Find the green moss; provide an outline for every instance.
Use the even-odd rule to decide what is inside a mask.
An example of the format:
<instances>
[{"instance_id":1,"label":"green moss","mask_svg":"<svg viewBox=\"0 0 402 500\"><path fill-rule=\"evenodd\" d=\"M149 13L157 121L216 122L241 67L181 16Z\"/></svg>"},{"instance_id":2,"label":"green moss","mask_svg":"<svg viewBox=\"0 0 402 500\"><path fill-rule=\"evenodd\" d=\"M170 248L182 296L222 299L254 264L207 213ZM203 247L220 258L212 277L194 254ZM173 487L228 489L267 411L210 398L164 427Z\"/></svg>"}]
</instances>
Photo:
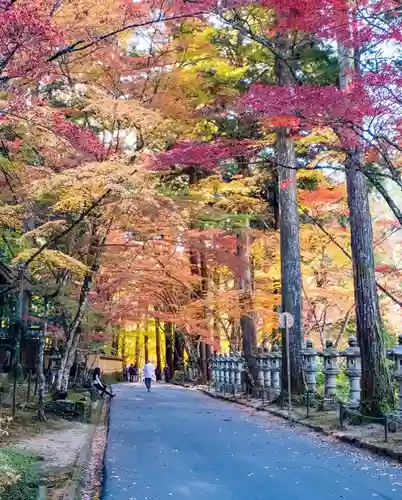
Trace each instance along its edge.
<instances>
[{"instance_id":1,"label":"green moss","mask_svg":"<svg viewBox=\"0 0 402 500\"><path fill-rule=\"evenodd\" d=\"M36 500L39 482L38 469L38 458L32 455L6 448L0 450L0 496L1 500Z\"/></svg>"}]
</instances>

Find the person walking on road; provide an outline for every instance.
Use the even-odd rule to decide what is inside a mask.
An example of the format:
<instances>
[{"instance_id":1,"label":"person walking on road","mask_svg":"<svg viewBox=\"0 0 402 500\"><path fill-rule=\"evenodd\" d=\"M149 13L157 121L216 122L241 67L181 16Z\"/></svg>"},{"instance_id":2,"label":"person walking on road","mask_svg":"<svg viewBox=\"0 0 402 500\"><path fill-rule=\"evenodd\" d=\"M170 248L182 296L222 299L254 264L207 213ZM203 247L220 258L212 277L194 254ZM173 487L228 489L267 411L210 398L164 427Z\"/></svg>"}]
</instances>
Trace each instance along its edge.
<instances>
[{"instance_id":1,"label":"person walking on road","mask_svg":"<svg viewBox=\"0 0 402 500\"><path fill-rule=\"evenodd\" d=\"M159 365L158 364L155 370L155 374L156 382L158 383L160 382L162 378L162 374L161 369Z\"/></svg>"},{"instance_id":2,"label":"person walking on road","mask_svg":"<svg viewBox=\"0 0 402 500\"><path fill-rule=\"evenodd\" d=\"M123 369L123 380L127 382L128 381L129 371L129 366L127 365L125 365Z\"/></svg>"},{"instance_id":3,"label":"person walking on road","mask_svg":"<svg viewBox=\"0 0 402 500\"><path fill-rule=\"evenodd\" d=\"M132 363L129 368L129 380L130 382L134 382L134 378L135 372L134 366Z\"/></svg>"},{"instance_id":4,"label":"person walking on road","mask_svg":"<svg viewBox=\"0 0 402 500\"><path fill-rule=\"evenodd\" d=\"M143 372L145 384L147 388L148 392L150 392L152 380L155 371L153 366L149 360L147 360L145 365L143 369Z\"/></svg>"},{"instance_id":5,"label":"person walking on road","mask_svg":"<svg viewBox=\"0 0 402 500\"><path fill-rule=\"evenodd\" d=\"M96 367L93 372L93 387L97 389L97 390L101 392L102 396L102 398L105 393L111 397L109 398L114 398L116 394L113 394L107 390L106 386L102 383L100 379L101 375L100 367Z\"/></svg>"},{"instance_id":6,"label":"person walking on road","mask_svg":"<svg viewBox=\"0 0 402 500\"><path fill-rule=\"evenodd\" d=\"M168 366L166 365L164 369L164 374L165 382L168 383L170 379L170 371Z\"/></svg>"}]
</instances>

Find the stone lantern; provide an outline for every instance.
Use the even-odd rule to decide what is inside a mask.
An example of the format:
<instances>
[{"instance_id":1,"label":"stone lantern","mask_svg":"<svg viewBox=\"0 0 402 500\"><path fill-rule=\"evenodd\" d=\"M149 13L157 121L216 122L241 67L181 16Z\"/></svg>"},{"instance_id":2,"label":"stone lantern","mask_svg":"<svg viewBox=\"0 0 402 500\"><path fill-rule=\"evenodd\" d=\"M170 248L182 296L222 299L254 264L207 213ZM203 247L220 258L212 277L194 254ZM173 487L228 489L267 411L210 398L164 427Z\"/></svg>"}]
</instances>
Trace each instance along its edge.
<instances>
[{"instance_id":1,"label":"stone lantern","mask_svg":"<svg viewBox=\"0 0 402 500\"><path fill-rule=\"evenodd\" d=\"M324 359L324 367L323 371L325 375L325 397L329 398L336 395L336 378L340 371L337 361L339 354L338 350L333 346L333 340L326 340L325 348L321 354Z\"/></svg>"},{"instance_id":2,"label":"stone lantern","mask_svg":"<svg viewBox=\"0 0 402 500\"><path fill-rule=\"evenodd\" d=\"M348 340L349 347L345 351L340 354L346 357L347 363L347 368L345 372L349 378L350 392L349 403L354 406L358 406L360 401L360 396L361 390L360 383L362 370L361 369L361 364L360 349L357 344L357 340L355 336L350 336Z\"/></svg>"},{"instance_id":3,"label":"stone lantern","mask_svg":"<svg viewBox=\"0 0 402 500\"><path fill-rule=\"evenodd\" d=\"M276 396L280 393L280 379L281 361L282 355L278 345L274 344L272 347L271 352L269 356L270 360L271 384L271 386Z\"/></svg>"},{"instance_id":4,"label":"stone lantern","mask_svg":"<svg viewBox=\"0 0 402 500\"><path fill-rule=\"evenodd\" d=\"M239 352L236 356L235 367L235 377L236 389L241 392L242 386L242 374L244 367L244 359Z\"/></svg>"},{"instance_id":5,"label":"stone lantern","mask_svg":"<svg viewBox=\"0 0 402 500\"><path fill-rule=\"evenodd\" d=\"M269 352L267 348L264 348L263 353L263 363L264 383L264 387L268 390L271 386L271 378L270 363Z\"/></svg>"},{"instance_id":6,"label":"stone lantern","mask_svg":"<svg viewBox=\"0 0 402 500\"><path fill-rule=\"evenodd\" d=\"M392 349L388 351L388 357L393 360L394 364L393 373L393 377L398 383L399 409L402 410L402 334L399 334L398 339L398 344Z\"/></svg>"},{"instance_id":7,"label":"stone lantern","mask_svg":"<svg viewBox=\"0 0 402 500\"><path fill-rule=\"evenodd\" d=\"M50 354L49 359L49 387L53 387L55 381L56 375L60 367L61 357L61 356L57 347L52 350L51 356Z\"/></svg>"},{"instance_id":8,"label":"stone lantern","mask_svg":"<svg viewBox=\"0 0 402 500\"><path fill-rule=\"evenodd\" d=\"M317 365L317 361L318 351L314 348L312 340L308 339L306 342L306 345L304 349L302 349L303 361L303 370L306 376L307 387L309 392L316 392L316 381Z\"/></svg>"},{"instance_id":9,"label":"stone lantern","mask_svg":"<svg viewBox=\"0 0 402 500\"><path fill-rule=\"evenodd\" d=\"M257 387L261 390L264 386L264 363L262 347L257 349L256 360L256 375Z\"/></svg>"}]
</instances>

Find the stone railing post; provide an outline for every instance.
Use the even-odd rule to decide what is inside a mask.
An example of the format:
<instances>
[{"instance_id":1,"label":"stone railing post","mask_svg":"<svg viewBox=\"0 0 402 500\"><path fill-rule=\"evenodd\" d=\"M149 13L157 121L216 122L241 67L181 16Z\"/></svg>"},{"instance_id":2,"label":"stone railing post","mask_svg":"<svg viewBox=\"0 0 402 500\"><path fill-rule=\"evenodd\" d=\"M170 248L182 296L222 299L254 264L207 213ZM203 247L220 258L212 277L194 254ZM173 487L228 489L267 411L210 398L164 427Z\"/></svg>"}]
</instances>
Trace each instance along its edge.
<instances>
[{"instance_id":1,"label":"stone railing post","mask_svg":"<svg viewBox=\"0 0 402 500\"><path fill-rule=\"evenodd\" d=\"M306 376L307 387L309 392L316 392L316 381L317 365L317 361L318 351L314 348L313 343L310 339L307 339L305 348L302 350L303 358L303 370Z\"/></svg>"},{"instance_id":2,"label":"stone railing post","mask_svg":"<svg viewBox=\"0 0 402 500\"><path fill-rule=\"evenodd\" d=\"M339 356L339 352L333 345L333 341L329 339L326 341L325 348L321 354L324 359L324 367L323 371L325 375L325 397L330 398L336 395L336 378L340 371L337 360Z\"/></svg>"},{"instance_id":3,"label":"stone railing post","mask_svg":"<svg viewBox=\"0 0 402 500\"><path fill-rule=\"evenodd\" d=\"M216 354L214 351L208 361L209 366L209 370L211 374L211 382L213 386L215 382L215 368Z\"/></svg>"},{"instance_id":4,"label":"stone railing post","mask_svg":"<svg viewBox=\"0 0 402 500\"><path fill-rule=\"evenodd\" d=\"M281 388L280 381L281 361L282 355L278 345L274 344L272 347L270 355L269 354L270 360L271 384L272 389L275 396L279 395Z\"/></svg>"},{"instance_id":5,"label":"stone railing post","mask_svg":"<svg viewBox=\"0 0 402 500\"><path fill-rule=\"evenodd\" d=\"M242 389L242 374L244 367L244 360L239 352L236 356L235 367L235 371L236 391L240 392Z\"/></svg>"},{"instance_id":6,"label":"stone railing post","mask_svg":"<svg viewBox=\"0 0 402 500\"><path fill-rule=\"evenodd\" d=\"M260 347L257 349L256 358L256 379L257 391L263 390L264 386L264 363L262 354L262 350Z\"/></svg>"},{"instance_id":7,"label":"stone railing post","mask_svg":"<svg viewBox=\"0 0 402 500\"><path fill-rule=\"evenodd\" d=\"M229 358L229 364L230 368L229 375L229 382L231 387L231 391L235 384L235 361L234 354L235 353L231 352Z\"/></svg>"},{"instance_id":8,"label":"stone railing post","mask_svg":"<svg viewBox=\"0 0 402 500\"><path fill-rule=\"evenodd\" d=\"M357 344L357 340L355 336L350 336L348 340L349 347L340 355L346 357L347 363L347 368L345 372L349 379L349 404L353 406L358 406L360 401L361 393L361 388L360 384L362 371L361 368L361 364L360 349Z\"/></svg>"},{"instance_id":9,"label":"stone railing post","mask_svg":"<svg viewBox=\"0 0 402 500\"><path fill-rule=\"evenodd\" d=\"M224 363L223 365L224 358L222 352L219 356L219 391L221 392L223 391L224 377Z\"/></svg>"},{"instance_id":10,"label":"stone railing post","mask_svg":"<svg viewBox=\"0 0 402 500\"><path fill-rule=\"evenodd\" d=\"M229 362L228 355L226 352L224 355L224 378L225 392L227 389L227 387L229 383Z\"/></svg>"},{"instance_id":11,"label":"stone railing post","mask_svg":"<svg viewBox=\"0 0 402 500\"><path fill-rule=\"evenodd\" d=\"M394 364L393 373L393 377L398 383L399 410L402 410L402 334L399 334L398 338L398 342L393 349L389 350L387 354L389 358L393 360Z\"/></svg>"},{"instance_id":12,"label":"stone railing post","mask_svg":"<svg viewBox=\"0 0 402 500\"><path fill-rule=\"evenodd\" d=\"M271 385L271 378L270 363L269 352L267 348L264 348L263 355L263 366L264 382L264 386L267 391L270 389ZM268 393L267 396L268 398Z\"/></svg>"}]
</instances>

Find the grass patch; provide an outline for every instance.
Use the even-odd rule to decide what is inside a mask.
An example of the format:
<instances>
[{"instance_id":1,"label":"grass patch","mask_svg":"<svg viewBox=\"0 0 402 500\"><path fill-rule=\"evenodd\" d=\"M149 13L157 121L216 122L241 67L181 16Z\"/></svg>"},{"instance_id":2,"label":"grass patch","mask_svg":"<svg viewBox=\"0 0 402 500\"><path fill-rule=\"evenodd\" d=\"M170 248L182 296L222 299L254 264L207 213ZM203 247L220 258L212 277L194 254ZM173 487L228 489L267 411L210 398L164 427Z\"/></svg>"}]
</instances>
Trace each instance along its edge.
<instances>
[{"instance_id":1,"label":"grass patch","mask_svg":"<svg viewBox=\"0 0 402 500\"><path fill-rule=\"evenodd\" d=\"M36 456L6 448L0 449L0 498L3 500L36 500L37 496L37 491L39 483L38 466L39 459Z\"/></svg>"}]
</instances>

